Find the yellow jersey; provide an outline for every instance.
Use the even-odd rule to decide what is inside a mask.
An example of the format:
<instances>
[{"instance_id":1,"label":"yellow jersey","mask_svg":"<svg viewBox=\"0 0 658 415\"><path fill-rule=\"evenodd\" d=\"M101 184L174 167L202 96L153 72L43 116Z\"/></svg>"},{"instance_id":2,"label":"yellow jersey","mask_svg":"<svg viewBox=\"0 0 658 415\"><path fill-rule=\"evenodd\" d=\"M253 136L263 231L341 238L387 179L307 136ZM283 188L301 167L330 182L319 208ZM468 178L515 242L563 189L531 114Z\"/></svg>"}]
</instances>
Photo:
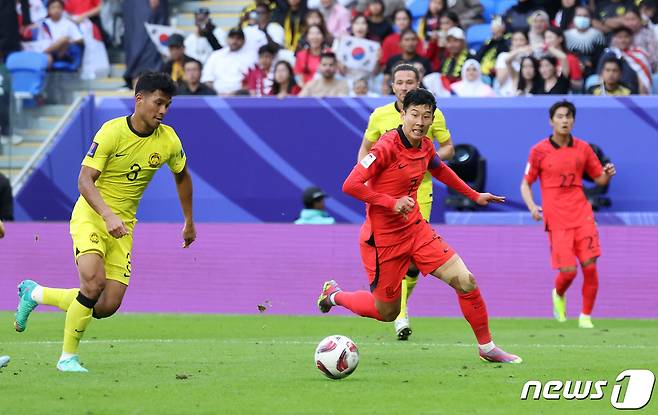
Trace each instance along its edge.
<instances>
[{"instance_id":1,"label":"yellow jersey","mask_svg":"<svg viewBox=\"0 0 658 415\"><path fill-rule=\"evenodd\" d=\"M393 103L376 108L371 115L364 136L367 140L374 143L385 133L396 128L402 123L400 112L397 107L397 101ZM445 118L442 112L437 108L434 114L434 120L427 134L430 139L434 140L440 144L444 143L451 138L450 133L446 126ZM428 171L424 177L417 194L419 204L432 204L432 178ZM429 212L426 218L424 214L425 219L429 220Z\"/></svg>"},{"instance_id":2,"label":"yellow jersey","mask_svg":"<svg viewBox=\"0 0 658 415\"><path fill-rule=\"evenodd\" d=\"M95 184L107 205L127 224L134 223L138 205L147 186L159 168L166 164L173 173L181 173L186 163L186 158L180 139L170 126L160 124L151 134L146 136L135 131L128 116L116 118L106 122L96 134L89 150L81 164L102 172ZM73 215L91 215L95 217L99 216L81 195L73 209Z\"/></svg>"}]
</instances>

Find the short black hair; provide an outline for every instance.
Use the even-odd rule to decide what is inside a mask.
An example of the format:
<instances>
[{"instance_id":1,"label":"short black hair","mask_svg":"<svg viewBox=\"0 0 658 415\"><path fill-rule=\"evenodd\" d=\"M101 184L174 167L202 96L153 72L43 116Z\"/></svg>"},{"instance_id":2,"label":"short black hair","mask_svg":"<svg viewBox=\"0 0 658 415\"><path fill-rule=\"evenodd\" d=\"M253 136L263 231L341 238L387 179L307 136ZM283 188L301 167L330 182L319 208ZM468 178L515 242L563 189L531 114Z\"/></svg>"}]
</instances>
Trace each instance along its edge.
<instances>
[{"instance_id":1,"label":"short black hair","mask_svg":"<svg viewBox=\"0 0 658 415\"><path fill-rule=\"evenodd\" d=\"M433 94L427 90L423 88L418 88L408 92L405 97L403 103L403 110L407 110L411 106L419 106L426 105L431 107L432 114L436 109L436 100Z\"/></svg>"},{"instance_id":2,"label":"short black hair","mask_svg":"<svg viewBox=\"0 0 658 415\"><path fill-rule=\"evenodd\" d=\"M625 13L625 14L632 13L634 14L641 19L642 17L641 13L638 7L634 6L626 8Z\"/></svg>"},{"instance_id":3,"label":"short black hair","mask_svg":"<svg viewBox=\"0 0 658 415\"><path fill-rule=\"evenodd\" d=\"M330 58L334 60L335 61L337 61L337 57L335 53L330 51L323 51L320 56L320 60L324 59L325 58Z\"/></svg>"},{"instance_id":4,"label":"short black hair","mask_svg":"<svg viewBox=\"0 0 658 415\"><path fill-rule=\"evenodd\" d=\"M418 38L418 36L416 32L411 28L406 28L408 29L404 29L400 34L400 39L401 39L406 35L411 33L412 34L417 38Z\"/></svg>"},{"instance_id":5,"label":"short black hair","mask_svg":"<svg viewBox=\"0 0 658 415\"><path fill-rule=\"evenodd\" d=\"M151 93L159 90L171 97L176 96L176 84L168 74L161 72L147 72L139 76L135 88L135 96L139 93Z\"/></svg>"},{"instance_id":6,"label":"short black hair","mask_svg":"<svg viewBox=\"0 0 658 415\"><path fill-rule=\"evenodd\" d=\"M203 65L199 60L193 59L187 60L189 61L184 62L183 66L184 68L186 64L193 63L197 65L198 65L200 71L201 69L202 71Z\"/></svg>"},{"instance_id":7,"label":"short black hair","mask_svg":"<svg viewBox=\"0 0 658 415\"><path fill-rule=\"evenodd\" d=\"M556 111L560 108L567 108L568 112L568 114L572 115L575 120L576 116L576 109L575 105L571 102L566 100L562 100L555 103L550 107L549 111L550 119L552 119Z\"/></svg>"},{"instance_id":8,"label":"short black hair","mask_svg":"<svg viewBox=\"0 0 658 415\"><path fill-rule=\"evenodd\" d=\"M618 58L615 56L610 56L606 58L605 58L603 62L602 61L601 69L603 69L607 63L612 63L616 65L617 65L619 70L622 71L623 69L622 61Z\"/></svg>"},{"instance_id":9,"label":"short black hair","mask_svg":"<svg viewBox=\"0 0 658 415\"><path fill-rule=\"evenodd\" d=\"M273 46L268 43L269 44L262 45L258 50L258 54L259 56L263 54L268 53L274 56L276 55L276 51L275 51Z\"/></svg>"},{"instance_id":10,"label":"short black hair","mask_svg":"<svg viewBox=\"0 0 658 415\"><path fill-rule=\"evenodd\" d=\"M627 34L631 37L633 37L633 33L631 29L625 26L619 26L612 31L613 35L613 37L622 32L624 32Z\"/></svg>"},{"instance_id":11,"label":"short black hair","mask_svg":"<svg viewBox=\"0 0 658 415\"><path fill-rule=\"evenodd\" d=\"M408 64L404 63L406 64L401 64L394 67L391 74L392 82L395 78L395 74L398 72L403 71L410 71L414 72L415 75L417 80L420 81L420 75L418 70L412 64Z\"/></svg>"},{"instance_id":12,"label":"short black hair","mask_svg":"<svg viewBox=\"0 0 658 415\"><path fill-rule=\"evenodd\" d=\"M64 0L48 0L47 5L47 7L54 3L59 3L62 7L66 7L65 6Z\"/></svg>"},{"instance_id":13,"label":"short black hair","mask_svg":"<svg viewBox=\"0 0 658 415\"><path fill-rule=\"evenodd\" d=\"M410 21L410 23L413 22L413 18L412 14L410 10L406 8L397 8L392 15L392 19L394 20L396 15L401 12L403 12L406 14Z\"/></svg>"}]
</instances>

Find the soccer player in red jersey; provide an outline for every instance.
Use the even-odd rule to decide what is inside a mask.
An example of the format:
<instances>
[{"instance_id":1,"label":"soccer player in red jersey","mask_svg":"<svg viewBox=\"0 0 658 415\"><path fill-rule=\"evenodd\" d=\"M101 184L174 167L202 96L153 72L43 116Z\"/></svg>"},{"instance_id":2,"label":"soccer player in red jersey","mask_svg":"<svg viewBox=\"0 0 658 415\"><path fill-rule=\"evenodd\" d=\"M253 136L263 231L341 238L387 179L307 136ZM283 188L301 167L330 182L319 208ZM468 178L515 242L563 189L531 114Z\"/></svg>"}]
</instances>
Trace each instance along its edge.
<instances>
[{"instance_id":1,"label":"soccer player in red jersey","mask_svg":"<svg viewBox=\"0 0 658 415\"><path fill-rule=\"evenodd\" d=\"M601 254L598 233L592 209L585 196L582 183L584 172L591 176L595 183L602 186L607 185L616 171L614 165L609 163L602 167L600 162L588 143L572 136L576 112L575 106L569 101L559 101L550 108L550 124L553 130L552 135L536 144L531 150L524 177L521 184L521 194L534 219L539 221L543 218L550 242L552 267L559 270L552 293L555 318L561 322L566 321L566 308L565 293L577 275L576 257L580 263L584 277L582 292L583 301L579 324L580 328L593 328L591 316L598 288L597 259ZM536 205L530 185L539 177L542 197L542 206Z\"/></svg>"},{"instance_id":2,"label":"soccer player in red jersey","mask_svg":"<svg viewBox=\"0 0 658 415\"><path fill-rule=\"evenodd\" d=\"M360 232L360 249L363 263L369 278L370 291L345 292L333 280L325 282L318 303L321 312L328 313L333 306L340 305L361 316L388 322L393 321L400 313L401 288L402 280L412 260L424 275L431 274L448 284L456 290L462 312L474 331L479 345L479 355L484 360L493 362L520 363L522 358L505 352L494 344L490 333L486 306L474 278L462 260L422 217L416 200L417 190L426 171L430 172L434 177L483 206L491 202L504 202L504 198L487 193L479 193L472 189L441 161L431 141L426 135L433 121L436 104L434 96L425 89L416 89L406 93L401 112L402 125L382 136L372 147L369 152L353 169L343 185L344 192L366 203L366 220Z\"/></svg>"}]
</instances>

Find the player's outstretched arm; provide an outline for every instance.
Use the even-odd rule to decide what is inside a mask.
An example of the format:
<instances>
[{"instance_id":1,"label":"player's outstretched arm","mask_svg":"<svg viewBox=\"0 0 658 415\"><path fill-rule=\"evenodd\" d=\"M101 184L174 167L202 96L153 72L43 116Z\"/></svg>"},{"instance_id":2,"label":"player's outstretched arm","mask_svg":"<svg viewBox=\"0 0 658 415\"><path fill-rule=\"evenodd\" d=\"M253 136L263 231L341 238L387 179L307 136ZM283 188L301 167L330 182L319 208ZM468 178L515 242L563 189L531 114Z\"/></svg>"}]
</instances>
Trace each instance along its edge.
<instances>
[{"instance_id":1,"label":"player's outstretched arm","mask_svg":"<svg viewBox=\"0 0 658 415\"><path fill-rule=\"evenodd\" d=\"M374 143L366 138L367 137L364 137L361 144L358 152L357 161L359 161L363 159L368 153L371 149Z\"/></svg>"},{"instance_id":2,"label":"player's outstretched arm","mask_svg":"<svg viewBox=\"0 0 658 415\"><path fill-rule=\"evenodd\" d=\"M440 143L440 147L438 151L439 158L442 160L450 160L454 157L455 151L454 145L451 139L447 139L449 140Z\"/></svg>"},{"instance_id":3,"label":"player's outstretched arm","mask_svg":"<svg viewBox=\"0 0 658 415\"><path fill-rule=\"evenodd\" d=\"M520 189L522 197L528 209L531 213L533 219L537 221L542 220L542 210L541 206L536 205L530 185L524 177L521 183Z\"/></svg>"},{"instance_id":4,"label":"player's outstretched arm","mask_svg":"<svg viewBox=\"0 0 658 415\"><path fill-rule=\"evenodd\" d=\"M86 166L82 166L78 180L78 188L81 194L87 202L105 221L108 233L115 238L121 238L129 233L124 223L111 209L105 202L102 197L95 184L96 180L100 177L101 172L93 168Z\"/></svg>"},{"instance_id":5,"label":"player's outstretched arm","mask_svg":"<svg viewBox=\"0 0 658 415\"><path fill-rule=\"evenodd\" d=\"M180 172L174 174L178 194L181 206L183 211L185 222L182 234L184 242L183 247L185 248L192 244L196 238L196 232L193 217L193 189L191 176L185 165Z\"/></svg>"}]
</instances>

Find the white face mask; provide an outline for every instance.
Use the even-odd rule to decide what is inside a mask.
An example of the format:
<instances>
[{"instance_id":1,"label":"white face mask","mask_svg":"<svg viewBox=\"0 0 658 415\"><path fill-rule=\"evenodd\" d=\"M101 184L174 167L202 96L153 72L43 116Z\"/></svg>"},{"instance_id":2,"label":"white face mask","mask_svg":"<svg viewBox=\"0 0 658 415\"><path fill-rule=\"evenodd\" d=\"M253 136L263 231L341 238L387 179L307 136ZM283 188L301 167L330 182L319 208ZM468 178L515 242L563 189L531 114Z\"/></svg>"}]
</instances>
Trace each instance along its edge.
<instances>
[{"instance_id":1,"label":"white face mask","mask_svg":"<svg viewBox=\"0 0 658 415\"><path fill-rule=\"evenodd\" d=\"M575 16L573 21L576 28L582 30L588 29L590 26L590 18L585 16Z\"/></svg>"}]
</instances>

